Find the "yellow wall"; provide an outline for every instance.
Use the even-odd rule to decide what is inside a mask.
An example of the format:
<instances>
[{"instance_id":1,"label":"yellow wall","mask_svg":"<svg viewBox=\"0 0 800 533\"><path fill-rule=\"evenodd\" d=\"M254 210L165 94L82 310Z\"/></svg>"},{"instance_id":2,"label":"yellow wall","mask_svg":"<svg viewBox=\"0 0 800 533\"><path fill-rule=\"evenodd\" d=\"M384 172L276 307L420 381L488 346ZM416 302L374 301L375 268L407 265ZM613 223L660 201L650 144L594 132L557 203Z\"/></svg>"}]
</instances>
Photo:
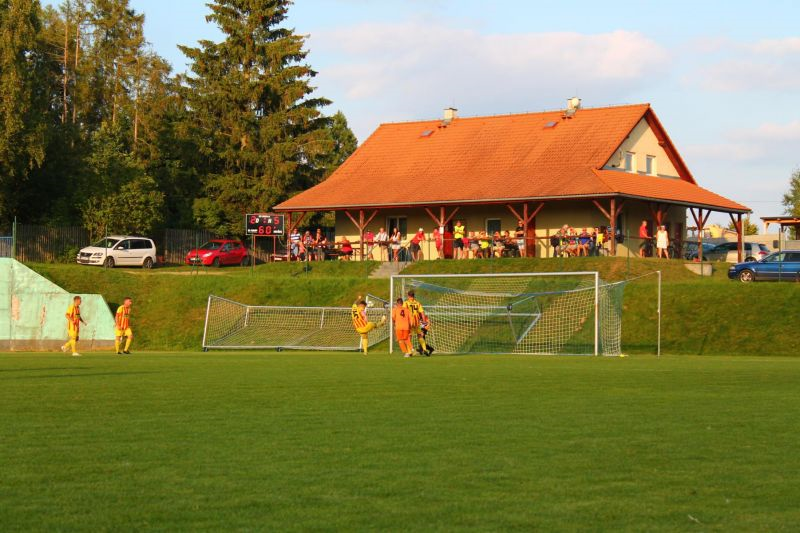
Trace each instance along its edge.
<instances>
[{"instance_id":1,"label":"yellow wall","mask_svg":"<svg viewBox=\"0 0 800 533\"><path fill-rule=\"evenodd\" d=\"M631 152L635 154L636 172L646 174L646 156L651 155L656 157L656 172L658 176L678 178L679 174L671 162L664 149L660 146L656 137L646 120L642 119L603 168L610 169L624 169L625 158L625 152Z\"/></svg>"},{"instance_id":2,"label":"yellow wall","mask_svg":"<svg viewBox=\"0 0 800 533\"><path fill-rule=\"evenodd\" d=\"M537 216L536 221L537 248L536 253L537 257L545 257L552 254L552 250L548 250L546 238L558 231L565 223L580 231L584 227L608 226L608 219L589 201L554 201L547 203ZM512 236L518 221L504 205L467 206L461 209L453 220L459 219L463 221L467 232L485 230L487 220L496 218L501 220L501 228L510 232ZM417 208L381 210L367 228L376 234L382 225L390 232L387 221L390 217L407 217L408 234L404 236L404 245L414 235L419 227L423 228L428 239L432 239L431 235L436 225L424 209ZM643 219L651 220L652 216L646 203L627 200L622 213L623 232L634 237L638 236L638 228ZM338 241L344 234L354 243L359 240L358 229L344 213L336 212L336 237ZM685 235L686 209L673 206L665 219L674 229L677 222L682 223ZM426 242L422 248L425 259L436 258L436 251L433 242ZM618 246L618 255L626 255L629 242ZM638 241L634 241L631 247L631 253L638 253ZM521 214L522 210L521 205L514 205L515 209ZM600 202L608 209L609 200ZM433 213L438 214L438 209L432 209ZM366 214L367 218L372 212L367 210ZM451 213L453 208L448 208L446 212ZM378 259L377 252L372 258ZM531 210L535 204L531 203Z\"/></svg>"}]
</instances>

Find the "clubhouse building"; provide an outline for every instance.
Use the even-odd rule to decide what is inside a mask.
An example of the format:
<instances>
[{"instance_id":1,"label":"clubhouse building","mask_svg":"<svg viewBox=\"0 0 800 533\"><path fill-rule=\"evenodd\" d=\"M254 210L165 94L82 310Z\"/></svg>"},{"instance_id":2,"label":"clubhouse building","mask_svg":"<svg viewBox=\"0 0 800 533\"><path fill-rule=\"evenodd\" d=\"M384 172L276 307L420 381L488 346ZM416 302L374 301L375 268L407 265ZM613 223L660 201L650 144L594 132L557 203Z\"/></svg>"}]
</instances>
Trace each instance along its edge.
<instances>
[{"instance_id":1,"label":"clubhouse building","mask_svg":"<svg viewBox=\"0 0 800 533\"><path fill-rule=\"evenodd\" d=\"M382 124L330 178L275 207L275 211L289 214L288 227L298 226L307 212L336 211L336 239L346 236L354 243L364 243L364 233L399 228L406 242L421 226L429 238L434 228L442 227L451 232L454 221L462 220L467 231L510 231L512 235L520 220L524 224L527 256L551 257L550 237L566 224L575 228L600 227L622 237L607 243L611 254L639 253L638 226L646 219L652 236L657 226L665 225L672 241L683 242L686 232L687 212L696 227L703 229L711 211L727 213L738 229L741 254L741 217L751 209L699 186L649 104L582 109L579 99L573 97L565 110L511 115L459 118L455 109L447 109L442 120ZM435 253L425 253L425 258L436 258Z\"/></svg>"}]
</instances>

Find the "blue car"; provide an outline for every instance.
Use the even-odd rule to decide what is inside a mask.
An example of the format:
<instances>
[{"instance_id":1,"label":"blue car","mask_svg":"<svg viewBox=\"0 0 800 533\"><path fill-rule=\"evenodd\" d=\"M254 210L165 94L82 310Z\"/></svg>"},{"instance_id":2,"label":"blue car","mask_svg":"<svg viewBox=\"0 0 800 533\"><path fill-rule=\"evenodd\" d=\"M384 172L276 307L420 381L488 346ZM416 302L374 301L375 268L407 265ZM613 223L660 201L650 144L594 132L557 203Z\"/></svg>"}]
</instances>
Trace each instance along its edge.
<instances>
[{"instance_id":1,"label":"blue car","mask_svg":"<svg viewBox=\"0 0 800 533\"><path fill-rule=\"evenodd\" d=\"M737 279L743 282L762 281L793 281L800 282L800 250L776 252L758 261L739 263L730 267L728 274L729 279Z\"/></svg>"}]
</instances>

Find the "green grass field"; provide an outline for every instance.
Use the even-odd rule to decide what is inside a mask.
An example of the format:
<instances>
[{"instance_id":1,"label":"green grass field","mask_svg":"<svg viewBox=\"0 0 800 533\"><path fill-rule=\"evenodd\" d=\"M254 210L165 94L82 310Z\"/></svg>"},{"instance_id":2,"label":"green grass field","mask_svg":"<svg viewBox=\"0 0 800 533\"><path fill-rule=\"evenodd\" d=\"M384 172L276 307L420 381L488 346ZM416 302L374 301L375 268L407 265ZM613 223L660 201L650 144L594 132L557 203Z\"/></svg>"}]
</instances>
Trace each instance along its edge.
<instances>
[{"instance_id":1,"label":"green grass field","mask_svg":"<svg viewBox=\"0 0 800 533\"><path fill-rule=\"evenodd\" d=\"M797 439L800 422L800 359L771 357L663 357L603 358L472 356L404 360L385 355L279 353L153 353L122 357L100 354L74 358L61 355L3 354L0 363L0 530L157 530L489 530L790 531L800 523Z\"/></svg>"}]
</instances>

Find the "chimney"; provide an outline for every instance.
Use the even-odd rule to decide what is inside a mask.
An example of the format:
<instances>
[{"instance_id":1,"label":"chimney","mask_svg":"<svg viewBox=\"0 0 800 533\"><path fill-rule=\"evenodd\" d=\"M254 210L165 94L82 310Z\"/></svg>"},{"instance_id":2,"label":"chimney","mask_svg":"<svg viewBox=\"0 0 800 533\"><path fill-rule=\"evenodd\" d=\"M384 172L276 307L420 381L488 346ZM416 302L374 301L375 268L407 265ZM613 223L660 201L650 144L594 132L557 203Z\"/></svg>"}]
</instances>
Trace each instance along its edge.
<instances>
[{"instance_id":1,"label":"chimney","mask_svg":"<svg viewBox=\"0 0 800 533\"><path fill-rule=\"evenodd\" d=\"M581 99L577 97L573 97L567 100L567 108L565 112L565 116L569 118L573 117L576 113L581 107Z\"/></svg>"},{"instance_id":2,"label":"chimney","mask_svg":"<svg viewBox=\"0 0 800 533\"><path fill-rule=\"evenodd\" d=\"M457 109L453 107L449 107L444 110L444 114L443 125L448 126L457 116Z\"/></svg>"}]
</instances>

